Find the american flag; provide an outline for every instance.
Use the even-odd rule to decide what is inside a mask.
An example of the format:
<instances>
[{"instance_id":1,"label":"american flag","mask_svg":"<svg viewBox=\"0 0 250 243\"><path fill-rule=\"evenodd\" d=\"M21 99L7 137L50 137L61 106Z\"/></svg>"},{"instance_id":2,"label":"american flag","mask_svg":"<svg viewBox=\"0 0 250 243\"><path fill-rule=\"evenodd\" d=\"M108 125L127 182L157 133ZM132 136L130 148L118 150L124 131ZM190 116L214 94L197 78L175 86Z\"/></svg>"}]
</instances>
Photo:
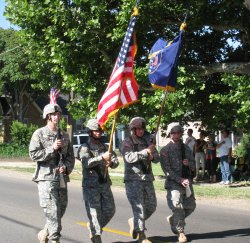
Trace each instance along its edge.
<instances>
[{"instance_id":1,"label":"american flag","mask_svg":"<svg viewBox=\"0 0 250 243\"><path fill-rule=\"evenodd\" d=\"M111 116L115 114L120 108L123 108L137 101L138 97L138 86L136 82L133 69L134 59L137 50L134 29L136 18L134 15L131 19L124 38L122 46L115 64L114 68L110 77L108 85L99 103L98 108L97 117L99 124L103 128Z\"/></svg>"},{"instance_id":2,"label":"american flag","mask_svg":"<svg viewBox=\"0 0 250 243\"><path fill-rule=\"evenodd\" d=\"M52 87L50 91L50 104L56 104L57 102L57 97L59 96L60 92L61 91Z\"/></svg>"}]
</instances>

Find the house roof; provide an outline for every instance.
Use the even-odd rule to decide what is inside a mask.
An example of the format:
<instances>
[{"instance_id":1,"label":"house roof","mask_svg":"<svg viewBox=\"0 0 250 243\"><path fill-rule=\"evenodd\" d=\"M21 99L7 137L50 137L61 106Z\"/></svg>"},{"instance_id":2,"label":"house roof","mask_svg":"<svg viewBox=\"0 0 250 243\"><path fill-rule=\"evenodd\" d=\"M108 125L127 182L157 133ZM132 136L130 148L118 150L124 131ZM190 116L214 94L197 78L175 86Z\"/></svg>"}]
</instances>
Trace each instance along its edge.
<instances>
[{"instance_id":1,"label":"house roof","mask_svg":"<svg viewBox=\"0 0 250 243\"><path fill-rule=\"evenodd\" d=\"M67 98L68 97L64 96L60 95L57 99L57 104L61 107L62 111L62 115L69 115L69 113L66 107L68 103ZM35 102L41 110L42 112L44 107L44 106L48 104L49 104L50 100L48 96L42 96L38 97L35 101Z\"/></svg>"},{"instance_id":2,"label":"house roof","mask_svg":"<svg viewBox=\"0 0 250 243\"><path fill-rule=\"evenodd\" d=\"M34 104L40 114L42 114L44 106L48 104L50 101L49 96L45 95L40 95L40 96L33 100L33 106ZM5 96L0 96L0 116L8 116L8 115L10 111L10 107L7 101ZM68 99L66 95L61 95L57 98L57 102L60 107L61 107L62 111L62 115L69 115L69 113L66 107L68 103Z\"/></svg>"}]
</instances>

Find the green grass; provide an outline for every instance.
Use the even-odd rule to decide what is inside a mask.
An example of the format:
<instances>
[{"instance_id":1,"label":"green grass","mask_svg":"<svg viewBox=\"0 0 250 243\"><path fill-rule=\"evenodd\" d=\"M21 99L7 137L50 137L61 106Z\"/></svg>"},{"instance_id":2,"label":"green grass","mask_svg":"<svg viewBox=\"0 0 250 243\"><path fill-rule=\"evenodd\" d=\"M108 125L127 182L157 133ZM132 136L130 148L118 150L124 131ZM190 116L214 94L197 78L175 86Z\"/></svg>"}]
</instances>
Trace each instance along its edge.
<instances>
[{"instance_id":1,"label":"green grass","mask_svg":"<svg viewBox=\"0 0 250 243\"><path fill-rule=\"evenodd\" d=\"M196 195L201 197L220 198L242 199L250 199L250 183L246 184L244 183L240 183L238 184L233 184L230 186L222 186L214 185L216 186L208 185L210 186L198 185L194 185L194 190Z\"/></svg>"},{"instance_id":2,"label":"green grass","mask_svg":"<svg viewBox=\"0 0 250 243\"><path fill-rule=\"evenodd\" d=\"M220 186L217 184L194 184L194 189L196 197L209 198L215 198L238 199L245 199L250 200L250 182L247 183L243 182L234 183L230 186ZM117 175L114 176L112 174L111 177L113 187L124 187L123 178L123 171L124 167L122 162L118 168L110 171L120 173L117 177ZM165 192L164 185L164 180L158 180L158 176L163 175L159 164L153 165L153 169L156 177L157 178L154 182L154 187L157 192ZM81 166L78 162L69 178L72 180L76 180L81 181L82 177L81 172L82 171ZM33 173L35 168L8 167L7 166L1 167L0 165L0 168L12 170L24 173Z\"/></svg>"}]
</instances>

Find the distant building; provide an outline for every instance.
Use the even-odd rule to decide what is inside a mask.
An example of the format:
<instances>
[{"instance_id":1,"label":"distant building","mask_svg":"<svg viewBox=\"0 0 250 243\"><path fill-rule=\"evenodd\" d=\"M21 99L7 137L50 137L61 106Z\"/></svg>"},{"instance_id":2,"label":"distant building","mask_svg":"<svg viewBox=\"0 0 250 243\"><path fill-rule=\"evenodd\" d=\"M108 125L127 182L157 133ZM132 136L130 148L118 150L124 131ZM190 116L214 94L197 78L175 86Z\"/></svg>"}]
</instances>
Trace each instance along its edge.
<instances>
[{"instance_id":1,"label":"distant building","mask_svg":"<svg viewBox=\"0 0 250 243\"><path fill-rule=\"evenodd\" d=\"M36 99L32 100L27 93L25 93L23 99L23 106L25 110L24 114L23 123L28 125L31 124L38 125L36 126L41 127L45 125L45 122L42 118L43 109L45 105L49 103L49 97L48 95L40 96ZM6 99L7 98L3 96L1 97L0 98L0 143L8 142L11 140L10 131L11 124L13 120L11 113L10 107ZM62 109L63 118L67 121L67 124L71 124L74 122L73 121L69 113L66 108L68 102L66 98L65 100L65 96L59 96L57 101L60 106Z\"/></svg>"}]
</instances>

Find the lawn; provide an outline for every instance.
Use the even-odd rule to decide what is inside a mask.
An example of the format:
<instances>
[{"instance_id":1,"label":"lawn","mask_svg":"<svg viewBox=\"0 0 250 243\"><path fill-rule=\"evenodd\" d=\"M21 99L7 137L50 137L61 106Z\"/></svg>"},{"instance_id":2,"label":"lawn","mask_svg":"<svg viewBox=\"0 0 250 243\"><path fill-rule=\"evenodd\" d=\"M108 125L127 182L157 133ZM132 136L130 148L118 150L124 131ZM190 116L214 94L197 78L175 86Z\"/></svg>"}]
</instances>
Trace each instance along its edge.
<instances>
[{"instance_id":1,"label":"lawn","mask_svg":"<svg viewBox=\"0 0 250 243\"><path fill-rule=\"evenodd\" d=\"M250 182L239 182L231 184L230 186L221 186L217 183L213 184L206 183L194 184L194 190L197 197L208 198L242 199L246 199L250 200ZM121 162L118 168L113 170L109 169L111 180L112 178L112 183L114 187L124 187L123 179L124 167L123 161ZM164 179L162 179L163 173L161 169L160 164L153 164L153 169L156 180L154 182L155 190L159 192L161 191L165 191L164 186ZM74 170L70 176L71 180L82 180L81 170L82 171L80 162L77 162L75 166ZM0 167L0 168L18 171L21 173L33 173L35 168L5 167Z\"/></svg>"}]
</instances>

